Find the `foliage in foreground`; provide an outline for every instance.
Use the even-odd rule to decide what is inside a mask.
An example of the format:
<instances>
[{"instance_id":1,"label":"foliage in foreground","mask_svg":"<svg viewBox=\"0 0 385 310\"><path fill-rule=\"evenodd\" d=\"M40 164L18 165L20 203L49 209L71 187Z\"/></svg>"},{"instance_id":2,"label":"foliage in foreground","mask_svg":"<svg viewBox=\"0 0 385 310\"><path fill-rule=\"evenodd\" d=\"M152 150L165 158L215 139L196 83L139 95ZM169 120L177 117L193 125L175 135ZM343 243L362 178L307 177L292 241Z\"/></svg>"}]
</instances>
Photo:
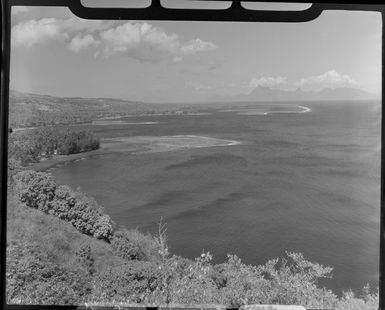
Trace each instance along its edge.
<instances>
[{"instance_id":1,"label":"foliage in foreground","mask_svg":"<svg viewBox=\"0 0 385 310\"><path fill-rule=\"evenodd\" d=\"M14 175L13 180L16 195L26 206L37 209L45 213L54 215L60 219L70 222L76 229L85 234L91 235L98 239L102 239L109 241L112 233L113 225L109 216L105 214L102 207L98 205L96 201L79 191L73 191L69 186L58 185L52 176L47 173L30 170L25 170Z\"/></svg>"},{"instance_id":2,"label":"foliage in foreground","mask_svg":"<svg viewBox=\"0 0 385 310\"><path fill-rule=\"evenodd\" d=\"M165 226L161 224L157 236L146 235L136 230L116 229L110 219L105 239L100 237L93 228L98 218L106 216L93 200L68 188L58 187L50 174L27 171L14 173L13 200L9 206L7 260L7 302L13 304L53 304L114 303L155 305L176 304L194 305L211 304L223 304L230 308L248 304L297 304L313 308L359 310L373 310L378 308L378 293L373 293L366 287L361 297L347 291L340 297L320 286L319 279L331 277L332 268L306 260L302 254L287 252L284 258L270 260L266 264L258 266L246 265L236 255L229 255L226 261L220 264L213 264L211 253L202 253L200 257L191 260L170 254L167 245ZM81 207L76 208L77 200L81 201Z\"/></svg>"}]
</instances>

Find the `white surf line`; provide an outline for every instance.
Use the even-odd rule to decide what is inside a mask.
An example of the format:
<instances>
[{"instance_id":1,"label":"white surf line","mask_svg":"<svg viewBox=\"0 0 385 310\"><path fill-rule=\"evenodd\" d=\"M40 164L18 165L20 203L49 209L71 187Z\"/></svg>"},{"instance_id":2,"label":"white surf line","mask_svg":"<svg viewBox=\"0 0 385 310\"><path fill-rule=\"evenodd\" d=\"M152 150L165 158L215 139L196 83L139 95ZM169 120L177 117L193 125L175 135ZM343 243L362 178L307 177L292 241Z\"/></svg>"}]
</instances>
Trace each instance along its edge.
<instances>
[{"instance_id":1,"label":"white surf line","mask_svg":"<svg viewBox=\"0 0 385 310\"><path fill-rule=\"evenodd\" d=\"M88 125L98 126L102 126L119 125L148 125L157 124L160 122L114 122L116 123L112 122L108 123L109 122L103 123L99 123L95 122Z\"/></svg>"},{"instance_id":2,"label":"white surf line","mask_svg":"<svg viewBox=\"0 0 385 310\"><path fill-rule=\"evenodd\" d=\"M146 125L159 124L159 122L126 122L128 123L123 123L121 124L134 125Z\"/></svg>"},{"instance_id":3,"label":"white surf line","mask_svg":"<svg viewBox=\"0 0 385 310\"><path fill-rule=\"evenodd\" d=\"M243 143L239 141L230 140L226 140L229 141L225 146L230 146L239 145Z\"/></svg>"},{"instance_id":4,"label":"white surf line","mask_svg":"<svg viewBox=\"0 0 385 310\"><path fill-rule=\"evenodd\" d=\"M216 138L204 136L188 135L176 135L174 136L162 136L160 137L164 137L187 138L198 138L206 140L211 140L218 141L222 142L222 141L226 144L220 144L217 146L229 146L242 144L242 142L234 140L230 140L226 139Z\"/></svg>"},{"instance_id":5,"label":"white surf line","mask_svg":"<svg viewBox=\"0 0 385 310\"><path fill-rule=\"evenodd\" d=\"M298 107L299 107L303 110L298 113L306 113L311 112L311 109L305 106L298 105Z\"/></svg>"},{"instance_id":6,"label":"white surf line","mask_svg":"<svg viewBox=\"0 0 385 310\"><path fill-rule=\"evenodd\" d=\"M196 139L201 140L201 143L190 145L181 145L175 144L170 147L177 149L192 148L218 147L228 146L232 146L244 144L240 141L209 137L205 136L189 135L176 135L172 136L140 136L128 138L124 137L109 138L105 139L115 142L122 143L132 142L136 143L157 142L163 143L169 139L174 140L172 139L179 140L186 140L190 139L194 140Z\"/></svg>"},{"instance_id":7,"label":"white surf line","mask_svg":"<svg viewBox=\"0 0 385 310\"><path fill-rule=\"evenodd\" d=\"M298 105L298 107L302 109L303 110L296 112L298 111L276 111L264 112L263 115L278 114L278 113L282 114L283 113L291 114L296 113L306 113L311 112L311 109L305 106Z\"/></svg>"}]
</instances>

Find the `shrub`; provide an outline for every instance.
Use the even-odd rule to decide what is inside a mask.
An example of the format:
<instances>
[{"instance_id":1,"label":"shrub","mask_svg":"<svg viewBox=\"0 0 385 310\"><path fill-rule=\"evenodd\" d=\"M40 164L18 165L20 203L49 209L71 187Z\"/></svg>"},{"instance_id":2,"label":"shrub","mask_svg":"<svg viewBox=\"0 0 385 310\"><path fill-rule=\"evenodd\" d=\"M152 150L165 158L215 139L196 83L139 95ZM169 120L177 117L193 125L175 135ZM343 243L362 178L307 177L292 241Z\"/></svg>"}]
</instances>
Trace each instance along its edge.
<instances>
[{"instance_id":1,"label":"shrub","mask_svg":"<svg viewBox=\"0 0 385 310\"><path fill-rule=\"evenodd\" d=\"M337 303L335 309L338 310L375 310L379 309L379 291L371 293L369 287L364 287L362 296L358 297L351 291L344 292L342 297Z\"/></svg>"},{"instance_id":2,"label":"shrub","mask_svg":"<svg viewBox=\"0 0 385 310\"><path fill-rule=\"evenodd\" d=\"M8 245L7 250L6 290L7 302L19 304L66 305L74 305L84 303L91 289L89 276L80 269L72 269L52 263L38 246L29 244L17 244L13 243Z\"/></svg>"},{"instance_id":3,"label":"shrub","mask_svg":"<svg viewBox=\"0 0 385 310\"><path fill-rule=\"evenodd\" d=\"M22 202L23 202L29 207L35 208L47 213L48 213L48 206L55 196L55 191L57 186L55 181L53 177L46 173L29 170L25 170L15 175L15 186L16 192Z\"/></svg>"},{"instance_id":4,"label":"shrub","mask_svg":"<svg viewBox=\"0 0 385 310\"><path fill-rule=\"evenodd\" d=\"M93 236L98 239L102 239L108 242L111 237L113 229L113 223L109 216L104 213L102 207L93 199L80 192L73 191L69 186L57 186L56 182L50 174L28 170L25 170L15 175L15 184L16 192L20 200L30 207L35 208L69 222L78 230L83 233Z\"/></svg>"},{"instance_id":5,"label":"shrub","mask_svg":"<svg viewBox=\"0 0 385 310\"><path fill-rule=\"evenodd\" d=\"M99 216L94 225L94 232L93 236L98 239L102 239L109 242L111 240L112 236L113 225L112 221L108 215L104 214L100 216Z\"/></svg>"},{"instance_id":6,"label":"shrub","mask_svg":"<svg viewBox=\"0 0 385 310\"><path fill-rule=\"evenodd\" d=\"M8 161L8 169L7 173L8 181L8 189L12 191L13 191L15 184L14 176L20 172L21 170L22 172L22 166L20 161L16 159L12 158L11 157Z\"/></svg>"},{"instance_id":7,"label":"shrub","mask_svg":"<svg viewBox=\"0 0 385 310\"><path fill-rule=\"evenodd\" d=\"M115 231L111 239L111 245L113 250L116 255L124 259L129 260L144 260L153 261L159 258L159 253L158 245L156 241L151 235L147 235L143 234L136 230L129 230L122 228L122 229Z\"/></svg>"},{"instance_id":8,"label":"shrub","mask_svg":"<svg viewBox=\"0 0 385 310\"><path fill-rule=\"evenodd\" d=\"M146 302L146 297L160 285L159 281L161 272L156 263L139 261L130 261L115 267L107 267L94 277L94 289L91 297L93 301L111 302L138 303Z\"/></svg>"},{"instance_id":9,"label":"shrub","mask_svg":"<svg viewBox=\"0 0 385 310\"><path fill-rule=\"evenodd\" d=\"M236 308L240 307L242 305L266 303L266 294L264 294L265 288L268 284L267 280L263 278L260 268L253 266L243 264L237 256L233 255L228 255L228 259L225 263L215 266L211 275L219 291L219 295L221 296L221 300L225 303L227 307Z\"/></svg>"},{"instance_id":10,"label":"shrub","mask_svg":"<svg viewBox=\"0 0 385 310\"><path fill-rule=\"evenodd\" d=\"M25 131L20 133L15 133L10 136L8 146L8 157L19 161L23 166L29 163L34 162L38 162L40 158L40 150L35 143L32 135L28 134Z\"/></svg>"},{"instance_id":11,"label":"shrub","mask_svg":"<svg viewBox=\"0 0 385 310\"><path fill-rule=\"evenodd\" d=\"M215 304L222 303L219 299L218 291L214 281L210 276L211 275L213 266L211 265L212 255L209 253L204 253L191 264L185 270L181 277L173 277L169 286L169 298L171 303L179 304L192 305Z\"/></svg>"},{"instance_id":12,"label":"shrub","mask_svg":"<svg viewBox=\"0 0 385 310\"><path fill-rule=\"evenodd\" d=\"M78 247L75 252L76 260L83 266L90 275L94 274L96 271L94 267L94 259L91 252L91 247L88 243L82 242Z\"/></svg>"},{"instance_id":13,"label":"shrub","mask_svg":"<svg viewBox=\"0 0 385 310\"><path fill-rule=\"evenodd\" d=\"M318 283L319 279L324 278L330 278L333 268L329 267L325 267L317 263L313 263L304 259L303 254L286 252L288 258L276 259L271 260L261 267L262 276L268 281L268 285L264 286L267 303L274 304L291 304L302 305L314 308L333 308L336 302L337 298L331 291L324 288L319 288Z\"/></svg>"}]
</instances>

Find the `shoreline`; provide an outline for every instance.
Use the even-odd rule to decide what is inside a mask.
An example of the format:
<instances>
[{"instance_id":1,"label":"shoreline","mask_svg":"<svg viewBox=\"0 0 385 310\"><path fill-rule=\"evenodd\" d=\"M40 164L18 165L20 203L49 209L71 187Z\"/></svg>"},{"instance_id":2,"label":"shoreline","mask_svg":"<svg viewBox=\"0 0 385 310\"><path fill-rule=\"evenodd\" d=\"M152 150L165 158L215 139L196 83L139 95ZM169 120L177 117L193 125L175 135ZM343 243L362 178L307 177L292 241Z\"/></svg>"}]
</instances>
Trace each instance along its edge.
<instances>
[{"instance_id":1,"label":"shoreline","mask_svg":"<svg viewBox=\"0 0 385 310\"><path fill-rule=\"evenodd\" d=\"M290 108L292 109L273 111L275 110L267 111L266 106L267 105L265 105L258 107L246 107L235 109L231 109L219 110L219 112L226 113L235 113L238 115L243 115L258 116L262 115L264 116L272 114L299 114L311 112L311 108L301 105L296 104L298 105L292 105ZM282 106L283 108L287 108L287 106ZM279 104L275 104L278 105L279 107Z\"/></svg>"},{"instance_id":2,"label":"shoreline","mask_svg":"<svg viewBox=\"0 0 385 310\"><path fill-rule=\"evenodd\" d=\"M101 150L102 149L97 149L99 150L96 150L85 152L67 155L54 155L49 159L45 159L39 162L29 164L26 168L41 172L45 172L51 169L62 166L74 161L83 160L90 156L102 154L101 152L97 152Z\"/></svg>"},{"instance_id":3,"label":"shoreline","mask_svg":"<svg viewBox=\"0 0 385 310\"><path fill-rule=\"evenodd\" d=\"M123 137L105 138L101 140L101 145L99 149L85 152L67 155L54 155L49 159L45 159L37 163L32 163L25 167L31 170L49 172L49 170L66 165L69 163L87 159L92 156L97 156L107 154L125 152L132 155L175 151L201 148L216 147L233 146L242 144L242 142L233 140L216 138L204 136L188 135L176 135L172 136L143 136Z\"/></svg>"}]
</instances>

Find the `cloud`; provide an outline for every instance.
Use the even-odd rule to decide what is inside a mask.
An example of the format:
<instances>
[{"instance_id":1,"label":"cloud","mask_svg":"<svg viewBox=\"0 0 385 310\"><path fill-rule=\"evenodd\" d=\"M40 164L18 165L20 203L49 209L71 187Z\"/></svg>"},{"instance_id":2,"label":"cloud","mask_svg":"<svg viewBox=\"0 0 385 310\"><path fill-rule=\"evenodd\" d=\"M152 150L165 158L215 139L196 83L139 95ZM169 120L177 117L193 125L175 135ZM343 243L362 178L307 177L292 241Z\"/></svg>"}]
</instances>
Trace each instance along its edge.
<instances>
[{"instance_id":1,"label":"cloud","mask_svg":"<svg viewBox=\"0 0 385 310\"><path fill-rule=\"evenodd\" d=\"M191 40L184 44L181 48L181 53L188 55L189 54L194 54L198 52L209 51L214 50L216 49L216 45L211 42L207 42L200 40L202 39L196 38L198 39Z\"/></svg>"},{"instance_id":2,"label":"cloud","mask_svg":"<svg viewBox=\"0 0 385 310\"><path fill-rule=\"evenodd\" d=\"M103 44L103 54L108 57L117 54L123 54L142 61L153 61L162 59L170 55L176 56L177 54L179 43L177 35L173 34L169 35L147 23L127 23L105 31L100 34L101 40Z\"/></svg>"},{"instance_id":3,"label":"cloud","mask_svg":"<svg viewBox=\"0 0 385 310\"><path fill-rule=\"evenodd\" d=\"M163 60L169 60L175 62L180 62L183 57L216 49L215 43L204 41L198 38L183 43L177 34L173 33L167 33L163 30L148 23L144 22L127 22L123 24L121 22L89 20L85 20L73 18L67 19L44 18L39 20L31 20L19 23L12 27L12 42L14 46L23 46L30 47L34 45L46 43L52 40L65 42L69 50L75 52L79 52L90 47L94 48L94 55L103 55L106 57L110 57L114 55L125 55L140 61L151 62L157 62Z\"/></svg>"},{"instance_id":4,"label":"cloud","mask_svg":"<svg viewBox=\"0 0 385 310\"><path fill-rule=\"evenodd\" d=\"M67 38L67 33L61 31L60 27L59 27L55 18L45 18L38 20L30 20L16 25L12 27L12 44L15 46L23 46L30 47L36 44L40 44L45 42L50 39L55 40L63 40Z\"/></svg>"},{"instance_id":5,"label":"cloud","mask_svg":"<svg viewBox=\"0 0 385 310\"><path fill-rule=\"evenodd\" d=\"M20 13L24 13L29 11L29 9L25 6L13 6L11 10L11 14L14 15L16 15Z\"/></svg>"},{"instance_id":6,"label":"cloud","mask_svg":"<svg viewBox=\"0 0 385 310\"><path fill-rule=\"evenodd\" d=\"M109 28L113 26L114 25L114 21L95 20L90 20L75 18L70 18L68 19L62 20L58 19L57 22L60 26L63 31L70 32L70 33L77 32L83 32L91 33L101 31Z\"/></svg>"},{"instance_id":7,"label":"cloud","mask_svg":"<svg viewBox=\"0 0 385 310\"><path fill-rule=\"evenodd\" d=\"M288 84L287 79L286 77L276 76L278 77L262 77L257 79L255 77L251 79L248 85L249 88L254 88L260 86L264 87L273 88L272 89L281 87Z\"/></svg>"},{"instance_id":8,"label":"cloud","mask_svg":"<svg viewBox=\"0 0 385 310\"><path fill-rule=\"evenodd\" d=\"M334 69L326 72L320 75L314 76L309 77L300 79L296 84L299 87L305 90L309 89L310 90L320 90L324 88L331 88L352 87L356 87L360 84L351 78L348 74L340 74Z\"/></svg>"},{"instance_id":9,"label":"cloud","mask_svg":"<svg viewBox=\"0 0 385 310\"><path fill-rule=\"evenodd\" d=\"M341 74L336 71L332 69L322 74L308 77L301 78L298 80L293 82L289 82L287 78L282 76L272 77L267 77L253 78L247 83L245 87L251 90L258 86L267 87L273 89L290 90L294 90L299 88L306 91L317 91L321 90L325 88L341 88L343 87L356 88L360 86L359 83L346 74Z\"/></svg>"},{"instance_id":10,"label":"cloud","mask_svg":"<svg viewBox=\"0 0 385 310\"><path fill-rule=\"evenodd\" d=\"M69 49L75 52L79 52L81 50L94 45L98 45L100 43L99 42L95 40L93 36L89 34L88 34L83 37L82 37L79 35L73 38L69 44Z\"/></svg>"},{"instance_id":11,"label":"cloud","mask_svg":"<svg viewBox=\"0 0 385 310\"><path fill-rule=\"evenodd\" d=\"M100 34L101 41L104 47L103 51L104 55L108 57L117 54L123 54L141 61L153 62L165 59L170 59L176 62L182 61L182 56L195 54L199 52L214 50L217 47L211 42L206 42L199 39L191 40L183 44L175 33L168 34L161 29L153 26L147 23L133 23L129 22L108 30L104 31Z\"/></svg>"},{"instance_id":12,"label":"cloud","mask_svg":"<svg viewBox=\"0 0 385 310\"><path fill-rule=\"evenodd\" d=\"M12 37L12 44L16 46L23 46L30 47L37 44L42 44L52 40L70 42L77 37L83 36L88 38L87 35L110 28L113 22L109 21L91 20L86 20L75 18L64 19L48 18L43 18L38 20L30 20L23 22L21 22L12 27L11 33Z\"/></svg>"}]
</instances>

